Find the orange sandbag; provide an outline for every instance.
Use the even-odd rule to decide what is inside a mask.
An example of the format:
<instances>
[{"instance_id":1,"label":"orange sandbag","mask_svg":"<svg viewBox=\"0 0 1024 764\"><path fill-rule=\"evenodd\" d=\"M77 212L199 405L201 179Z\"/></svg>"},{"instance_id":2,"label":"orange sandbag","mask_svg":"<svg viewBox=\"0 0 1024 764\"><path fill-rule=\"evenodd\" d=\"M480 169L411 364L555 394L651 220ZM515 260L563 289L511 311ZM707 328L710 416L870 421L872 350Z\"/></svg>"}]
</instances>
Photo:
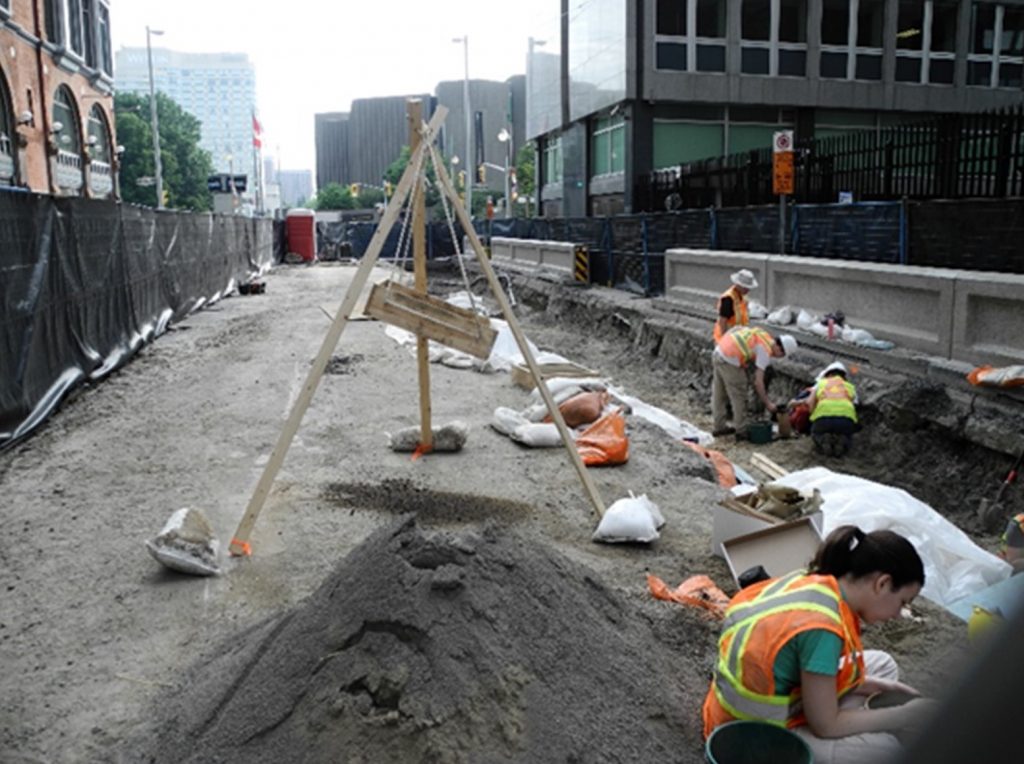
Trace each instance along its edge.
<instances>
[{"instance_id":1,"label":"orange sandbag","mask_svg":"<svg viewBox=\"0 0 1024 764\"><path fill-rule=\"evenodd\" d=\"M684 440L684 444L711 462L715 469L719 485L725 488L731 488L738 483L732 463L725 455L720 452L708 449L693 442Z\"/></svg>"},{"instance_id":2,"label":"orange sandbag","mask_svg":"<svg viewBox=\"0 0 1024 764\"><path fill-rule=\"evenodd\" d=\"M1020 365L996 368L989 365L984 365L974 369L966 376L971 384L999 387L1013 387L1024 386L1024 365Z\"/></svg>"},{"instance_id":3,"label":"orange sandbag","mask_svg":"<svg viewBox=\"0 0 1024 764\"><path fill-rule=\"evenodd\" d=\"M598 420L584 431L576 440L576 446L584 464L588 466L606 466L622 464L628 462L628 439L625 433L625 420L621 413L621 409L616 409Z\"/></svg>"},{"instance_id":4,"label":"orange sandbag","mask_svg":"<svg viewBox=\"0 0 1024 764\"><path fill-rule=\"evenodd\" d=\"M559 409L567 426L573 428L592 423L600 417L608 399L608 392L600 391L581 392L561 403ZM544 418L543 422L552 422L549 414Z\"/></svg>"},{"instance_id":5,"label":"orange sandbag","mask_svg":"<svg viewBox=\"0 0 1024 764\"><path fill-rule=\"evenodd\" d=\"M730 599L708 576L701 574L695 575L683 581L676 589L672 590L658 577L648 573L647 580L649 589L654 597L661 600L671 601L705 610L716 618L723 618Z\"/></svg>"}]
</instances>

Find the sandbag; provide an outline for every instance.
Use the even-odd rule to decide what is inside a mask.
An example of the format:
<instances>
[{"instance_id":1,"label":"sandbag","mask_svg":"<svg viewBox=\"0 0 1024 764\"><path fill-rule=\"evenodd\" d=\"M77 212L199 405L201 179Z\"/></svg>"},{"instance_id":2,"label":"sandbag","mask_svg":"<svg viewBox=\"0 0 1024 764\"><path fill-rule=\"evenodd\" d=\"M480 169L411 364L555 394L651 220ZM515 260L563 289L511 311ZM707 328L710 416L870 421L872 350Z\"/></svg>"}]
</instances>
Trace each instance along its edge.
<instances>
[{"instance_id":1,"label":"sandbag","mask_svg":"<svg viewBox=\"0 0 1024 764\"><path fill-rule=\"evenodd\" d=\"M681 441L688 447L701 456L710 461L715 470L718 484L724 488L733 488L738 482L733 464L725 455L718 451L710 449L689 441Z\"/></svg>"},{"instance_id":2,"label":"sandbag","mask_svg":"<svg viewBox=\"0 0 1024 764\"><path fill-rule=\"evenodd\" d=\"M779 325L788 325L793 323L794 319L794 312L792 308L788 306L783 306L768 314L766 319L768 323Z\"/></svg>"},{"instance_id":3,"label":"sandbag","mask_svg":"<svg viewBox=\"0 0 1024 764\"><path fill-rule=\"evenodd\" d=\"M529 422L521 413L506 407L498 407L494 411L491 422L491 427L501 433L507 436L511 436L512 432L519 426Z\"/></svg>"},{"instance_id":4,"label":"sandbag","mask_svg":"<svg viewBox=\"0 0 1024 764\"><path fill-rule=\"evenodd\" d=\"M632 496L616 501L606 511L592 537L593 541L608 543L637 542L648 543L658 539L660 535L658 530L665 522L659 508L645 494L638 497Z\"/></svg>"},{"instance_id":5,"label":"sandbag","mask_svg":"<svg viewBox=\"0 0 1024 764\"><path fill-rule=\"evenodd\" d=\"M468 425L460 421L454 421L441 427L432 428L433 452L456 452L461 450L468 437ZM421 430L420 426L412 426L403 429L393 434L387 433L389 440L389 447L395 452L415 452L420 444Z\"/></svg>"},{"instance_id":6,"label":"sandbag","mask_svg":"<svg viewBox=\"0 0 1024 764\"><path fill-rule=\"evenodd\" d=\"M608 400L608 392L582 392L559 404L558 408L568 428L575 428L585 424L590 424L596 421L601 415ZM551 421L550 414L542 421Z\"/></svg>"},{"instance_id":7,"label":"sandbag","mask_svg":"<svg viewBox=\"0 0 1024 764\"><path fill-rule=\"evenodd\" d=\"M588 466L612 466L626 463L628 459L628 439L625 432L625 420L620 411L616 409L600 418L578 436L576 440L576 446L584 464Z\"/></svg>"},{"instance_id":8,"label":"sandbag","mask_svg":"<svg viewBox=\"0 0 1024 764\"><path fill-rule=\"evenodd\" d=\"M1013 387L1024 386L1024 365L1018 365L996 368L989 365L985 365L975 368L966 377L972 385L978 385L1002 387Z\"/></svg>"},{"instance_id":9,"label":"sandbag","mask_svg":"<svg viewBox=\"0 0 1024 764\"><path fill-rule=\"evenodd\" d=\"M220 570L218 559L219 544L206 517L200 509L182 508L173 513L157 536L145 542L146 548L155 559L167 567L180 572L194 575L207 576L219 574Z\"/></svg>"},{"instance_id":10,"label":"sandbag","mask_svg":"<svg viewBox=\"0 0 1024 764\"><path fill-rule=\"evenodd\" d=\"M556 447L562 445L562 441L556 425L552 423L526 423L515 428L510 435L511 439L530 447Z\"/></svg>"}]
</instances>

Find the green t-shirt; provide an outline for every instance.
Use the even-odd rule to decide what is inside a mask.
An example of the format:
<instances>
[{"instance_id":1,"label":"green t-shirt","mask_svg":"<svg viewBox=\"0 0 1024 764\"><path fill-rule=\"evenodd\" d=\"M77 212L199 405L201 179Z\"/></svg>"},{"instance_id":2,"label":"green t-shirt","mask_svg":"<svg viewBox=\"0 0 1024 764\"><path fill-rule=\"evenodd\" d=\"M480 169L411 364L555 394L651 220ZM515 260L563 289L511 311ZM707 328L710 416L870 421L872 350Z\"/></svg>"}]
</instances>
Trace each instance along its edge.
<instances>
[{"instance_id":1,"label":"green t-shirt","mask_svg":"<svg viewBox=\"0 0 1024 764\"><path fill-rule=\"evenodd\" d=\"M814 629L802 632L788 641L780 650L776 658L773 668L776 695L789 695L795 687L800 685L802 670L824 675L835 676L838 672L838 667L843 645L842 639L833 632L822 629Z\"/></svg>"}]
</instances>

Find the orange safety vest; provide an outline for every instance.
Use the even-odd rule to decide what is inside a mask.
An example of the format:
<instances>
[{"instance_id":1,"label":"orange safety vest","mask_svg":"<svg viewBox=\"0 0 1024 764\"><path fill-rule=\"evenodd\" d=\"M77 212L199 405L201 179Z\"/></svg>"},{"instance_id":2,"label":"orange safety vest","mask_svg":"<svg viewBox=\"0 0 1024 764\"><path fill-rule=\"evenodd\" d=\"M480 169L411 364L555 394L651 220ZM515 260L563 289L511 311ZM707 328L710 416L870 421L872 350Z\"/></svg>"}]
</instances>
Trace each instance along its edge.
<instances>
[{"instance_id":1,"label":"orange safety vest","mask_svg":"<svg viewBox=\"0 0 1024 764\"><path fill-rule=\"evenodd\" d=\"M865 674L858 617L844 600L835 577L798 571L783 577L758 583L741 590L731 601L726 613L719 645L719 656L712 682L703 706L704 737L722 724L737 719L758 720L789 728L806 724L799 686L788 695L777 695L775 691L774 664L779 651L792 638L805 631L822 629L835 633L843 642L836 682L837 696L842 697L863 682Z\"/></svg>"},{"instance_id":2,"label":"orange safety vest","mask_svg":"<svg viewBox=\"0 0 1024 764\"><path fill-rule=\"evenodd\" d=\"M816 404L810 416L812 422L823 417L845 417L857 422L856 408L853 402L855 394L855 387L840 376L834 375L822 379L816 383L813 394Z\"/></svg>"},{"instance_id":3,"label":"orange safety vest","mask_svg":"<svg viewBox=\"0 0 1024 764\"><path fill-rule=\"evenodd\" d=\"M719 351L725 356L738 359L740 367L744 367L756 357L755 349L757 345L763 346L770 355L775 342L771 334L765 330L755 327L739 326L731 329L723 335L718 344Z\"/></svg>"},{"instance_id":4,"label":"orange safety vest","mask_svg":"<svg viewBox=\"0 0 1024 764\"><path fill-rule=\"evenodd\" d=\"M748 307L744 295L740 294L735 285L733 285L719 296L716 307L716 312L720 314L723 299L727 297L731 298L733 303L733 316L727 319L727 331L737 325L745 326L749 324ZM724 333L720 328L717 319L722 316L718 315L714 324L714 339L716 343L720 342Z\"/></svg>"}]
</instances>

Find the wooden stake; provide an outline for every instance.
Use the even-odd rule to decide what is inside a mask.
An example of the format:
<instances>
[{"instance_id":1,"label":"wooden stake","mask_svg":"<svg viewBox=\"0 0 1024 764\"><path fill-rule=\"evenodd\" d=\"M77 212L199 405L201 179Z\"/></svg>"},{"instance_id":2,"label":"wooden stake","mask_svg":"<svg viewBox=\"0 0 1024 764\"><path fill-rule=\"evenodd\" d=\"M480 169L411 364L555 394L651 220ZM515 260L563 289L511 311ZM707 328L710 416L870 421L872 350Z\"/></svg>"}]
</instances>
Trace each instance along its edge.
<instances>
[{"instance_id":1,"label":"wooden stake","mask_svg":"<svg viewBox=\"0 0 1024 764\"><path fill-rule=\"evenodd\" d=\"M443 191L450 201L471 244L490 287L498 303L551 416L588 497L599 518L603 517L605 508L600 496L581 458L558 407L555 403L504 292L494 273L493 269L480 241L460 201L436 149L430 145L430 154L435 168L435 172Z\"/></svg>"},{"instance_id":2,"label":"wooden stake","mask_svg":"<svg viewBox=\"0 0 1024 764\"><path fill-rule=\"evenodd\" d=\"M412 190L412 209L414 281L415 291L423 295L427 295L427 282L425 236L425 204L422 177L417 177ZM417 357L419 392L421 433L419 447L420 452L429 453L433 448L432 428L431 424L432 412L430 393L429 348L429 337L417 334ZM422 124L422 102L418 99L408 99L407 104L407 115L409 122L410 148L414 152L420 145L420 131Z\"/></svg>"},{"instance_id":3,"label":"wooden stake","mask_svg":"<svg viewBox=\"0 0 1024 764\"><path fill-rule=\"evenodd\" d=\"M401 209L415 182L420 182L416 168L421 167L422 158L431 144L447 113L446 107L438 106L423 136L422 142L412 154L406 169L396 189L392 203L387 208L374 234L352 282L332 322L301 391L294 404L287 420L229 546L230 555L237 556L251 554L250 535L288 450L353 309L358 300Z\"/></svg>"}]
</instances>

